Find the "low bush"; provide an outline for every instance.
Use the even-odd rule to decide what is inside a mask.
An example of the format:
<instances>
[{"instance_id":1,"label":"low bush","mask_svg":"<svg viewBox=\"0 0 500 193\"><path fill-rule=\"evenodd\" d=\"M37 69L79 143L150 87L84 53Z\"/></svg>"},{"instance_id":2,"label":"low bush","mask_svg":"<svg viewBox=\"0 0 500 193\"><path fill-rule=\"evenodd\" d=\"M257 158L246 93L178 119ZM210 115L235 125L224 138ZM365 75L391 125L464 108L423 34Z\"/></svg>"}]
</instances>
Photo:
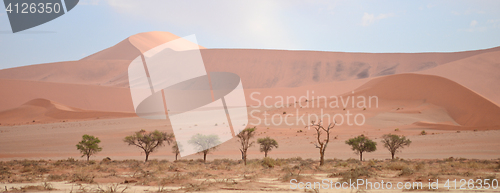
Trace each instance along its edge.
<instances>
[{"instance_id":1,"label":"low bush","mask_svg":"<svg viewBox=\"0 0 500 193\"><path fill-rule=\"evenodd\" d=\"M71 182L77 182L90 183L88 184L94 183L94 180L95 176L86 172L80 172L78 173L74 173L71 177Z\"/></svg>"},{"instance_id":2,"label":"low bush","mask_svg":"<svg viewBox=\"0 0 500 193\"><path fill-rule=\"evenodd\" d=\"M330 177L341 177L339 181L342 182L354 182L354 184L357 180L358 179L365 179L374 176L375 174L370 168L366 167L356 167L344 172L334 173L327 176Z\"/></svg>"},{"instance_id":3,"label":"low bush","mask_svg":"<svg viewBox=\"0 0 500 193\"><path fill-rule=\"evenodd\" d=\"M405 169L404 167L398 175L399 176L409 176L414 174L415 172L414 170L408 167L405 167Z\"/></svg>"},{"instance_id":4,"label":"low bush","mask_svg":"<svg viewBox=\"0 0 500 193\"><path fill-rule=\"evenodd\" d=\"M267 168L272 168L276 165L280 165L277 161L271 158L267 157L263 159L262 160L261 162L262 166L263 166Z\"/></svg>"}]
</instances>

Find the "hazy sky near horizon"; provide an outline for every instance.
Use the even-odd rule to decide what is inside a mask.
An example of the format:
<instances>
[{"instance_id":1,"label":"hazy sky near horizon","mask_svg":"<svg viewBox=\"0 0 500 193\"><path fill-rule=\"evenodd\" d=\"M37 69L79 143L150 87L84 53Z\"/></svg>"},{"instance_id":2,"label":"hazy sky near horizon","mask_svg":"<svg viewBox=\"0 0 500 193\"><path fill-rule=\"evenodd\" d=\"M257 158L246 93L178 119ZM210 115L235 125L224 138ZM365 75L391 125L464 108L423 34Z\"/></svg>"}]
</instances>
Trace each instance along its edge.
<instances>
[{"instance_id":1,"label":"hazy sky near horizon","mask_svg":"<svg viewBox=\"0 0 500 193\"><path fill-rule=\"evenodd\" d=\"M42 63L77 60L111 46L136 33L151 31L167 31L182 37L195 34L200 45L209 48L242 48L362 52L449 52L482 49L500 46L500 1L496 0L384 1L342 1L319 0L309 1L285 0L273 1L263 0L241 1L223 0L205 1L131 0L80 0L79 5L61 17L42 25L13 35L5 9L0 11L0 69Z\"/></svg>"}]
</instances>

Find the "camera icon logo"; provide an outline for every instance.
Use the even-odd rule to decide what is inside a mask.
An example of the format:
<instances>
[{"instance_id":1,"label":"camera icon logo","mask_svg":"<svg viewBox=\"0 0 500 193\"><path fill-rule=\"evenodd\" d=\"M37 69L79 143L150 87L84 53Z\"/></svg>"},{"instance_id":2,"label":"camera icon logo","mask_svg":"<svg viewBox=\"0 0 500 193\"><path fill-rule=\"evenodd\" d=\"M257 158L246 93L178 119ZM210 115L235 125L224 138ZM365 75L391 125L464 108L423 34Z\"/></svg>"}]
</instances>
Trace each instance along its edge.
<instances>
[{"instance_id":1,"label":"camera icon logo","mask_svg":"<svg viewBox=\"0 0 500 193\"><path fill-rule=\"evenodd\" d=\"M243 87L240 77L234 73L224 72L215 72L207 73L201 55L195 35L185 37L173 40L158 46L144 53L132 61L129 66L128 71L130 90L135 111L139 117L149 119L162 119L169 120L173 129L177 144L181 147L181 157L193 154L216 146L232 138L243 130L248 122L247 107Z\"/></svg>"}]
</instances>

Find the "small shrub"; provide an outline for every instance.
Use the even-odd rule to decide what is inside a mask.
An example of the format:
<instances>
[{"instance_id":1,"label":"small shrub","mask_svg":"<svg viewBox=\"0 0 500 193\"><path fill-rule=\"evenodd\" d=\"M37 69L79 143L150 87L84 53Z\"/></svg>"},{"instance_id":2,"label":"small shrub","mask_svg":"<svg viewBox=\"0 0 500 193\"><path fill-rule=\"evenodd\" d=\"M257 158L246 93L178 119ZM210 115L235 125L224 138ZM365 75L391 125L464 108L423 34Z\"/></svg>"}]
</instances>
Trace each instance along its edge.
<instances>
[{"instance_id":1,"label":"small shrub","mask_svg":"<svg viewBox=\"0 0 500 193\"><path fill-rule=\"evenodd\" d=\"M128 189L128 186L122 187L121 188L120 184L112 184L104 188L101 188L99 185L97 188L97 192L102 193L121 193L126 192L124 191Z\"/></svg>"},{"instance_id":2,"label":"small shrub","mask_svg":"<svg viewBox=\"0 0 500 193\"><path fill-rule=\"evenodd\" d=\"M420 134L421 135L427 135L427 132L424 130L422 130Z\"/></svg>"},{"instance_id":3,"label":"small shrub","mask_svg":"<svg viewBox=\"0 0 500 193\"><path fill-rule=\"evenodd\" d=\"M61 181L65 180L67 176L65 175L50 174L47 176L47 180L50 181Z\"/></svg>"},{"instance_id":4,"label":"small shrub","mask_svg":"<svg viewBox=\"0 0 500 193\"><path fill-rule=\"evenodd\" d=\"M193 173L195 172L190 172L190 173L186 175L187 174L182 174L178 172L172 175L169 175L161 180L159 184L162 185L174 184L178 184L183 181L188 179L188 175L191 176L195 177L201 174L197 173L199 172Z\"/></svg>"},{"instance_id":5,"label":"small shrub","mask_svg":"<svg viewBox=\"0 0 500 193\"><path fill-rule=\"evenodd\" d=\"M396 128L395 131L400 131L400 129L398 128Z\"/></svg>"},{"instance_id":6,"label":"small shrub","mask_svg":"<svg viewBox=\"0 0 500 193\"><path fill-rule=\"evenodd\" d=\"M398 175L399 176L409 176L415 173L414 170L408 167L405 167L405 169L404 167Z\"/></svg>"},{"instance_id":7,"label":"small shrub","mask_svg":"<svg viewBox=\"0 0 500 193\"><path fill-rule=\"evenodd\" d=\"M261 162L262 166L269 168L273 168L276 164L277 165L276 159L275 161L274 159L267 157L265 157Z\"/></svg>"},{"instance_id":8,"label":"small shrub","mask_svg":"<svg viewBox=\"0 0 500 193\"><path fill-rule=\"evenodd\" d=\"M385 168L392 170L403 170L404 168L408 168L408 165L404 163L398 162L392 162Z\"/></svg>"},{"instance_id":9,"label":"small shrub","mask_svg":"<svg viewBox=\"0 0 500 193\"><path fill-rule=\"evenodd\" d=\"M417 163L417 165L415 166L415 170L419 171L424 169L425 167L425 163L421 162Z\"/></svg>"},{"instance_id":10,"label":"small shrub","mask_svg":"<svg viewBox=\"0 0 500 193\"><path fill-rule=\"evenodd\" d=\"M19 171L22 173L27 173L32 172L33 169L32 168L28 166L29 167L25 167Z\"/></svg>"},{"instance_id":11,"label":"small shrub","mask_svg":"<svg viewBox=\"0 0 500 193\"><path fill-rule=\"evenodd\" d=\"M349 181L356 183L357 179L361 179L361 178L365 179L374 175L374 173L367 168L365 167L356 167L344 172L337 173L331 174L327 177L341 177L340 182L351 182Z\"/></svg>"},{"instance_id":12,"label":"small shrub","mask_svg":"<svg viewBox=\"0 0 500 193\"><path fill-rule=\"evenodd\" d=\"M7 167L2 167L4 166L0 167L0 175L1 177L10 175L11 173L9 168Z\"/></svg>"},{"instance_id":13,"label":"small shrub","mask_svg":"<svg viewBox=\"0 0 500 193\"><path fill-rule=\"evenodd\" d=\"M348 166L348 162L337 162L335 166L336 167L347 167Z\"/></svg>"},{"instance_id":14,"label":"small shrub","mask_svg":"<svg viewBox=\"0 0 500 193\"><path fill-rule=\"evenodd\" d=\"M18 188L20 189L15 188L11 188L11 190L24 192L37 191L51 190L55 190L57 189L53 188L52 184L45 182L43 184L39 185L28 185Z\"/></svg>"},{"instance_id":15,"label":"small shrub","mask_svg":"<svg viewBox=\"0 0 500 193\"><path fill-rule=\"evenodd\" d=\"M461 174L463 176L470 177L474 175L473 172L468 171Z\"/></svg>"},{"instance_id":16,"label":"small shrub","mask_svg":"<svg viewBox=\"0 0 500 193\"><path fill-rule=\"evenodd\" d=\"M295 157L293 158L289 158L289 161L293 162L294 161L302 161L302 158L300 157Z\"/></svg>"},{"instance_id":17,"label":"small shrub","mask_svg":"<svg viewBox=\"0 0 500 193\"><path fill-rule=\"evenodd\" d=\"M41 174L47 173L50 172L50 169L43 167L38 166L40 167L35 167L35 172Z\"/></svg>"},{"instance_id":18,"label":"small shrub","mask_svg":"<svg viewBox=\"0 0 500 193\"><path fill-rule=\"evenodd\" d=\"M350 158L345 161L348 163L355 164L359 164L362 162L360 160L352 158Z\"/></svg>"},{"instance_id":19,"label":"small shrub","mask_svg":"<svg viewBox=\"0 0 500 193\"><path fill-rule=\"evenodd\" d=\"M89 183L89 184L94 182L94 180L95 176L91 174L83 172L79 173L76 173L72 175L71 182L78 182Z\"/></svg>"}]
</instances>

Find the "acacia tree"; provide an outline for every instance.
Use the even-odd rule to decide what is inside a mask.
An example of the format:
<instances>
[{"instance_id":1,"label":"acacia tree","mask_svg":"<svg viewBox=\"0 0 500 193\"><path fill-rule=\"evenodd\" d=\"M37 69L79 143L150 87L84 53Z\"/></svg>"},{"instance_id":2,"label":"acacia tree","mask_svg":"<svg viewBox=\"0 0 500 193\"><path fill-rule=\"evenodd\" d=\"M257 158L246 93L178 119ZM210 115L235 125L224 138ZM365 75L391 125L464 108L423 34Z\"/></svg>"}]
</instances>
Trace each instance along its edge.
<instances>
[{"instance_id":1,"label":"acacia tree","mask_svg":"<svg viewBox=\"0 0 500 193\"><path fill-rule=\"evenodd\" d=\"M371 140L365 136L364 135L360 135L360 136L354 138L348 139L350 140L345 141L345 143L351 146L353 151L355 151L355 153L360 155L360 161L362 161L362 156L363 152L372 152L376 150L376 145L377 143Z\"/></svg>"},{"instance_id":2,"label":"acacia tree","mask_svg":"<svg viewBox=\"0 0 500 193\"><path fill-rule=\"evenodd\" d=\"M179 160L177 159L179 154L183 151L182 145L178 142L177 143L176 141L174 146L172 146L172 153L176 154L175 155L175 161Z\"/></svg>"},{"instance_id":3,"label":"acacia tree","mask_svg":"<svg viewBox=\"0 0 500 193\"><path fill-rule=\"evenodd\" d=\"M277 141L269 137L264 137L266 138L260 138L256 141L260 144L260 152L264 152L265 153L265 157L267 157L268 152L272 150L274 148L278 148L278 144Z\"/></svg>"},{"instance_id":4,"label":"acacia tree","mask_svg":"<svg viewBox=\"0 0 500 193\"><path fill-rule=\"evenodd\" d=\"M190 144L194 145L197 149L198 152L203 153L204 159L203 157L205 163L207 154L215 150L218 144L220 144L219 139L220 138L216 135L209 135L195 134L197 135L193 135L191 139L187 142Z\"/></svg>"},{"instance_id":5,"label":"acacia tree","mask_svg":"<svg viewBox=\"0 0 500 193\"><path fill-rule=\"evenodd\" d=\"M82 157L86 156L87 157L87 161L89 161L90 156L91 156L103 150L101 149L103 148L99 147L99 143L101 142L98 138L90 135L85 134L85 135L82 136L82 141L79 142L76 146L78 150L80 150Z\"/></svg>"},{"instance_id":6,"label":"acacia tree","mask_svg":"<svg viewBox=\"0 0 500 193\"><path fill-rule=\"evenodd\" d=\"M408 146L411 144L411 140L407 139L406 138L405 136L401 136L390 134L385 134L387 135L383 135L383 139L382 142L384 145L384 147L390 151L392 158L393 159L394 159L395 153L401 151L397 149L402 149L405 147L403 146Z\"/></svg>"},{"instance_id":7,"label":"acacia tree","mask_svg":"<svg viewBox=\"0 0 500 193\"><path fill-rule=\"evenodd\" d=\"M247 152L248 148L252 146L254 143L254 141L250 142L250 139L254 137L255 133L256 127L252 127L254 128L247 128L240 132L237 136L241 146L240 149L241 155L242 153L242 158L244 162L244 165L247 165Z\"/></svg>"},{"instance_id":8,"label":"acacia tree","mask_svg":"<svg viewBox=\"0 0 500 193\"><path fill-rule=\"evenodd\" d=\"M316 132L317 142L314 143L315 147L319 149L320 155L320 166L324 165L324 158L326 149L330 139L330 135L331 131L335 125L336 123L337 122L331 123L326 128L322 125L322 121L318 121L317 124L315 121L311 121L311 125L305 127L312 127ZM323 138L322 136L324 131L325 135Z\"/></svg>"},{"instance_id":9,"label":"acacia tree","mask_svg":"<svg viewBox=\"0 0 500 193\"><path fill-rule=\"evenodd\" d=\"M174 138L174 134L169 134L166 132L161 132L157 130L156 130L152 132L147 132L144 130L140 130L142 131L135 132L135 134L130 136L125 137L123 141L129 145L133 145L140 148L145 152L146 158L145 157L145 162L147 162L149 157L150 153L154 152L156 149L162 146L166 143L170 145Z\"/></svg>"}]
</instances>

